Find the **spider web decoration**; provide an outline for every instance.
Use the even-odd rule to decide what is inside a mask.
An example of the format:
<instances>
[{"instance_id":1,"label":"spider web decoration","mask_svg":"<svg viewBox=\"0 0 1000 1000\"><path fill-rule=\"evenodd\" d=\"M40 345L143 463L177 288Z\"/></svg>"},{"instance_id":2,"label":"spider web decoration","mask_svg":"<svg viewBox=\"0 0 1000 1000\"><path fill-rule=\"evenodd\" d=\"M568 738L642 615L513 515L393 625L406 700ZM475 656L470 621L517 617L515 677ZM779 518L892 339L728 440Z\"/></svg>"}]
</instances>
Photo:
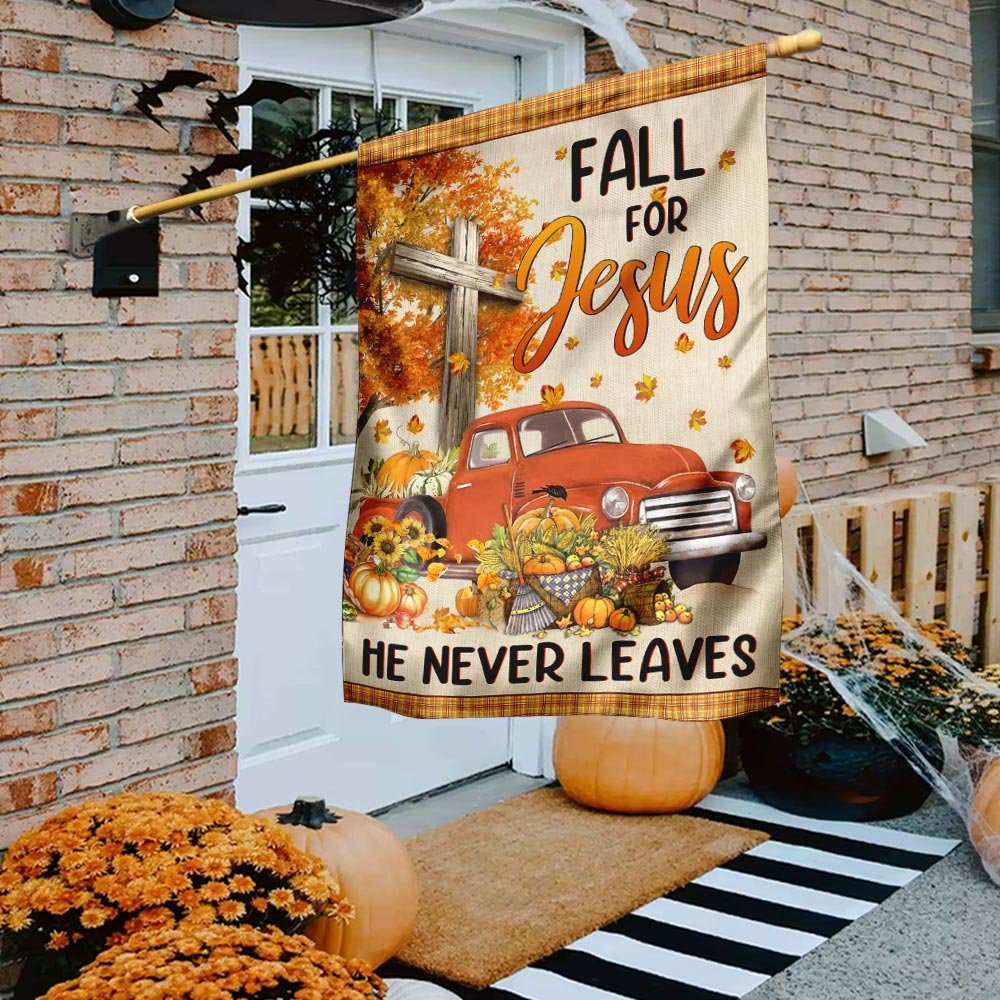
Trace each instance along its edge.
<instances>
[{"instance_id":1,"label":"spider web decoration","mask_svg":"<svg viewBox=\"0 0 1000 1000\"><path fill-rule=\"evenodd\" d=\"M821 568L809 574L802 547L798 547L797 572L799 617L789 623L782 640L783 670L793 660L823 674L857 718L846 723L844 735L850 737L861 719L890 746L960 815L991 879L1000 886L1000 800L988 811L988 801L1000 784L1000 666L977 664L974 656L942 622L908 623L890 597L875 588L815 525L812 544L819 549L820 558L808 562ZM787 733L806 741L810 734ZM765 710L758 718L766 718L774 710Z\"/></svg>"},{"instance_id":2,"label":"spider web decoration","mask_svg":"<svg viewBox=\"0 0 1000 1000\"><path fill-rule=\"evenodd\" d=\"M272 301L280 304L305 286L316 287L319 297L335 310L352 306L356 290L355 233L354 210L356 191L356 170L351 168L324 170L265 190L266 207L272 211L262 212L252 240L241 248L240 260L258 268L259 279ZM360 114L337 120L310 136L293 141L271 159L267 170L277 170L353 151L361 143L399 130L397 119L378 111L367 117Z\"/></svg>"}]
</instances>

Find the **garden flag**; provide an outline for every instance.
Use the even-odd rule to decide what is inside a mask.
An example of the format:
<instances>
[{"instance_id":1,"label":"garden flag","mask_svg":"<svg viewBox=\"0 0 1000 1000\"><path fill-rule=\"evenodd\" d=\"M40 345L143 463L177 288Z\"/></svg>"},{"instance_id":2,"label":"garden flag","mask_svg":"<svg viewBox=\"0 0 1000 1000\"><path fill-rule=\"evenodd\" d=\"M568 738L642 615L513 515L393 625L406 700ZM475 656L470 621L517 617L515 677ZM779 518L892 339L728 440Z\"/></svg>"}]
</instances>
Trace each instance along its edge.
<instances>
[{"instance_id":1,"label":"garden flag","mask_svg":"<svg viewBox=\"0 0 1000 1000\"><path fill-rule=\"evenodd\" d=\"M764 708L776 702L782 599L782 558L770 408L765 324L768 226L764 44L595 82L364 143L358 154L357 243L360 380L358 435L345 562L343 664L346 700L427 718L595 714L687 719L723 718Z\"/></svg>"}]
</instances>

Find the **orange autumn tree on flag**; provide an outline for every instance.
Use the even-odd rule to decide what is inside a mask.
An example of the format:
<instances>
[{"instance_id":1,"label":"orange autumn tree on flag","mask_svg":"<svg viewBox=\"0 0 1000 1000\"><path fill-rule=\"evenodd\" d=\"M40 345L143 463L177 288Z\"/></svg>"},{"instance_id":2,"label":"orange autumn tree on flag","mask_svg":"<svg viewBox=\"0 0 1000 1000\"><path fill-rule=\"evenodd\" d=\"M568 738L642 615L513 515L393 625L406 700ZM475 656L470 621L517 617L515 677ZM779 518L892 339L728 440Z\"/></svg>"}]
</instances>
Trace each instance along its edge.
<instances>
[{"instance_id":1,"label":"orange autumn tree on flag","mask_svg":"<svg viewBox=\"0 0 1000 1000\"><path fill-rule=\"evenodd\" d=\"M438 288L390 274L391 249L397 243L411 244L447 254L451 237L450 223L457 218L477 221L481 235L479 262L503 274L513 273L535 233L532 222L534 201L514 192L507 182L520 170L513 158L492 166L472 150L449 150L430 156L393 161L359 175L357 222L359 316L366 333L359 360L359 434L381 407L402 405L422 398L440 399L443 366L447 364L456 375L468 367L467 359L444 357L447 294ZM496 411L512 393L521 389L528 377L514 371L509 360L525 329L538 317L528 298L520 307L482 297L478 307L477 401Z\"/></svg>"}]
</instances>

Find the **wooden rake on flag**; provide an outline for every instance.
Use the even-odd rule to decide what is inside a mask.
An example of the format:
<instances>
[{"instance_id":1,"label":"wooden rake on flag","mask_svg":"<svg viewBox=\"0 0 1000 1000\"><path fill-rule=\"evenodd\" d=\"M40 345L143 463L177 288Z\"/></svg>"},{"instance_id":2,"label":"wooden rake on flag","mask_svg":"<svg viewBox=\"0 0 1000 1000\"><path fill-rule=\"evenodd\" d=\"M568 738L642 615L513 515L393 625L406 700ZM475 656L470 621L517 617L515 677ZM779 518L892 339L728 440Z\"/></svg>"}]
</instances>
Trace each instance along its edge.
<instances>
[{"instance_id":1,"label":"wooden rake on flag","mask_svg":"<svg viewBox=\"0 0 1000 1000\"><path fill-rule=\"evenodd\" d=\"M522 635L537 632L546 628L554 622L552 611L538 596L530 585L526 582L508 505L504 502L503 509L506 525L511 543L514 562L518 577L518 588L513 600L505 628L507 634Z\"/></svg>"}]
</instances>

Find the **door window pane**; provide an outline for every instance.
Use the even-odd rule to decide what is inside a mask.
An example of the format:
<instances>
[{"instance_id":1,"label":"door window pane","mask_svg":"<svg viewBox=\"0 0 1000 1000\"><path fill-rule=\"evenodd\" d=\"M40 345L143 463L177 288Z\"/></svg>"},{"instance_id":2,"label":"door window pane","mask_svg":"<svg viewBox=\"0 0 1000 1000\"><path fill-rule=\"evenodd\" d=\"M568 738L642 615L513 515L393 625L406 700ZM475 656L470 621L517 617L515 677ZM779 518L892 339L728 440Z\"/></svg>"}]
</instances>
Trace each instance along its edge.
<instances>
[{"instance_id":1,"label":"door window pane","mask_svg":"<svg viewBox=\"0 0 1000 1000\"><path fill-rule=\"evenodd\" d=\"M1000 2L996 0L973 0L971 7L972 67L973 98L972 107L973 129L973 271L972 289L973 326L977 331L992 332L1000 330Z\"/></svg>"},{"instance_id":2,"label":"door window pane","mask_svg":"<svg viewBox=\"0 0 1000 1000\"><path fill-rule=\"evenodd\" d=\"M354 94L335 91L331 93L331 121L335 123L347 119L353 120L358 115L364 123L369 123L375 119L375 110L374 101L372 95ZM396 101L392 98L383 98L381 108L383 117L391 121L396 115Z\"/></svg>"},{"instance_id":3,"label":"door window pane","mask_svg":"<svg viewBox=\"0 0 1000 1000\"><path fill-rule=\"evenodd\" d=\"M354 442L356 436L358 388L358 338L349 334L337 334L332 337L331 372L330 443L334 445Z\"/></svg>"},{"instance_id":4,"label":"door window pane","mask_svg":"<svg viewBox=\"0 0 1000 1000\"><path fill-rule=\"evenodd\" d=\"M463 116L465 109L459 106L426 102L414 100L408 100L407 105L407 129L413 129L434 123Z\"/></svg>"},{"instance_id":5,"label":"door window pane","mask_svg":"<svg viewBox=\"0 0 1000 1000\"><path fill-rule=\"evenodd\" d=\"M1000 148L993 149L978 147L974 149L973 182L973 311L1000 311ZM1000 322L993 329L1000 327Z\"/></svg>"},{"instance_id":6,"label":"door window pane","mask_svg":"<svg viewBox=\"0 0 1000 1000\"><path fill-rule=\"evenodd\" d=\"M294 258L281 250L295 244L295 216L287 211L253 208L251 218L251 240L252 250L250 310L252 327L315 326L318 321L318 291L314 280L297 280L297 272L279 273L276 269L294 267Z\"/></svg>"},{"instance_id":7,"label":"door window pane","mask_svg":"<svg viewBox=\"0 0 1000 1000\"><path fill-rule=\"evenodd\" d=\"M250 448L251 454L280 452L314 448L317 443L317 382L318 338L314 335L273 335L251 337L251 395Z\"/></svg>"},{"instance_id":8,"label":"door window pane","mask_svg":"<svg viewBox=\"0 0 1000 1000\"><path fill-rule=\"evenodd\" d=\"M971 20L973 103L973 134L1000 139L1000 122L997 117L1000 104L1000 5L997 0L974 0L970 14Z\"/></svg>"},{"instance_id":9,"label":"door window pane","mask_svg":"<svg viewBox=\"0 0 1000 1000\"><path fill-rule=\"evenodd\" d=\"M318 118L318 91L300 88L307 91L307 96L290 98L283 102L264 100L257 103L253 108L252 143L253 149L279 158L285 156L294 143L315 134L319 127ZM269 167L255 167L254 172L265 172Z\"/></svg>"}]
</instances>

